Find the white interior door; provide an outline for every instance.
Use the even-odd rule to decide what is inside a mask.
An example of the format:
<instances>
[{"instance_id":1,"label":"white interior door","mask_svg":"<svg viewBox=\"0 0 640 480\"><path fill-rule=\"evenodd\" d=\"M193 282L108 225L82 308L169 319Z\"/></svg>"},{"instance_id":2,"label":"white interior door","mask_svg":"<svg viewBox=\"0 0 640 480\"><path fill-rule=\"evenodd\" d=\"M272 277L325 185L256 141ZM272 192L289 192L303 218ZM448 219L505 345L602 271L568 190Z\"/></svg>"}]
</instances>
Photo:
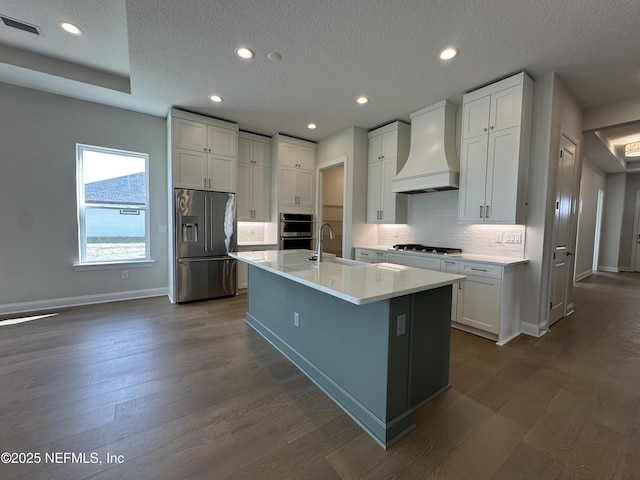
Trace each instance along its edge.
<instances>
[{"instance_id":1,"label":"white interior door","mask_svg":"<svg viewBox=\"0 0 640 480\"><path fill-rule=\"evenodd\" d=\"M554 208L553 237L553 254L550 287L550 307L549 324L552 325L566 314L569 283L572 279L573 254L569 249L571 237L571 222L572 200L576 145L567 138L562 135L556 177L556 192Z\"/></svg>"}]
</instances>

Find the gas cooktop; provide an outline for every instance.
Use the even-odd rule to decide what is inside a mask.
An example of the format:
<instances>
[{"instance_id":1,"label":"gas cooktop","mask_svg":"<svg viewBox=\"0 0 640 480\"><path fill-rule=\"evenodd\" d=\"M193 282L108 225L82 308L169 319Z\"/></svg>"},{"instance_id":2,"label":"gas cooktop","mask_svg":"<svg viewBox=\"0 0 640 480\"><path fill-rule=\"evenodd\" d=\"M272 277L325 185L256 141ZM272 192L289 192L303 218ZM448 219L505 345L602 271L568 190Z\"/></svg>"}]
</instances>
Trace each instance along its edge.
<instances>
[{"instance_id":1,"label":"gas cooktop","mask_svg":"<svg viewBox=\"0 0 640 480\"><path fill-rule=\"evenodd\" d=\"M393 249L397 251L417 252L424 253L428 253L446 255L458 255L462 253L462 249L457 248L441 247L437 247L429 246L418 244L397 244L393 245Z\"/></svg>"}]
</instances>

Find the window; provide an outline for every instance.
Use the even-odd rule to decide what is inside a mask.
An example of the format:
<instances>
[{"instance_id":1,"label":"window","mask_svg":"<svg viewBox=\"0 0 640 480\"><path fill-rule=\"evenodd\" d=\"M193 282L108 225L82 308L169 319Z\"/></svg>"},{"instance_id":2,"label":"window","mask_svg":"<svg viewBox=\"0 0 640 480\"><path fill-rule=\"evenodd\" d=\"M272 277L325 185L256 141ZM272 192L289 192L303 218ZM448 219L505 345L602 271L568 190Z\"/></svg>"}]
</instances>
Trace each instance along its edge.
<instances>
[{"instance_id":1,"label":"window","mask_svg":"<svg viewBox=\"0 0 640 480\"><path fill-rule=\"evenodd\" d=\"M148 180L148 154L131 152L78 144L77 149L77 186L80 264L95 263L149 261Z\"/></svg>"}]
</instances>

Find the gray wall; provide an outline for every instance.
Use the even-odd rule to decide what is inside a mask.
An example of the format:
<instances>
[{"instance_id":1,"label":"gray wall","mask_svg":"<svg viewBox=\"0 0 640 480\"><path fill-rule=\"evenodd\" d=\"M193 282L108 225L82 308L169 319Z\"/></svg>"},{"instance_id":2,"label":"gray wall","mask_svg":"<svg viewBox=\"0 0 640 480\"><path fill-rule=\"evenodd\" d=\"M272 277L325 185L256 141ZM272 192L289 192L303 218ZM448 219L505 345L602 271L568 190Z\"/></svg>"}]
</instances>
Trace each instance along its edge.
<instances>
[{"instance_id":1,"label":"gray wall","mask_svg":"<svg viewBox=\"0 0 640 480\"><path fill-rule=\"evenodd\" d=\"M620 247L618 266L623 270L633 271L634 267L632 264L632 250L634 241L633 232L635 221L635 212L636 194L640 189L640 174L636 173L634 174L627 174L626 181L625 196L620 238Z\"/></svg>"},{"instance_id":2,"label":"gray wall","mask_svg":"<svg viewBox=\"0 0 640 480\"><path fill-rule=\"evenodd\" d=\"M598 269L606 271L618 271L619 264L620 244L626 185L626 173L618 173L616 174L606 174L605 199L604 197L601 243Z\"/></svg>"},{"instance_id":3,"label":"gray wall","mask_svg":"<svg viewBox=\"0 0 640 480\"><path fill-rule=\"evenodd\" d=\"M524 325L526 331L535 335L548 327L548 310L553 227L553 212L550 208L555 194L555 179L561 134L565 134L579 143L576 154L578 162L575 174L575 194L577 198L579 186L582 132L582 110L554 72L535 80L534 96L532 143L531 149L525 256L531 263L524 286L525 290ZM567 303L572 304L571 291ZM574 251L574 245L570 245L570 250ZM538 332L532 330L536 325ZM573 221L577 221L577 213Z\"/></svg>"},{"instance_id":4,"label":"gray wall","mask_svg":"<svg viewBox=\"0 0 640 480\"><path fill-rule=\"evenodd\" d=\"M2 150L0 165L0 275L0 313L47 308L54 305L67 305L162 293L167 289L167 233L157 233L159 225L167 225L167 187L166 128L165 119L5 84L0 84L2 115L0 119L0 143ZM75 271L72 264L78 261L78 245L76 211L76 143L81 143L146 153L150 154L150 255L156 262L154 267L83 271ZM129 271L129 279L121 280L122 269Z\"/></svg>"},{"instance_id":5,"label":"gray wall","mask_svg":"<svg viewBox=\"0 0 640 480\"><path fill-rule=\"evenodd\" d=\"M579 218L575 262L575 278L580 279L585 277L592 273L595 239L595 230L597 207L598 190L605 191L605 174L589 160L583 156L583 164L581 184Z\"/></svg>"}]
</instances>

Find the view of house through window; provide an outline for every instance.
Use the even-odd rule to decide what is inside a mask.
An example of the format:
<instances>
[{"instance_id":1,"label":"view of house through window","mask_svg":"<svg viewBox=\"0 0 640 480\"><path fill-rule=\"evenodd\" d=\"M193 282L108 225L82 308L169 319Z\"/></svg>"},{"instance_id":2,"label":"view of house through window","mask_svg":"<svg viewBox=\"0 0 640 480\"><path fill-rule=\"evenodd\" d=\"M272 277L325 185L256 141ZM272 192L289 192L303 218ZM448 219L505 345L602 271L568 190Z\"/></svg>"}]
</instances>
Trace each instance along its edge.
<instances>
[{"instance_id":1,"label":"view of house through window","mask_svg":"<svg viewBox=\"0 0 640 480\"><path fill-rule=\"evenodd\" d=\"M80 263L114 262L149 260L148 198L148 155L144 154L78 144L77 149L79 246L80 250Z\"/></svg>"}]
</instances>

